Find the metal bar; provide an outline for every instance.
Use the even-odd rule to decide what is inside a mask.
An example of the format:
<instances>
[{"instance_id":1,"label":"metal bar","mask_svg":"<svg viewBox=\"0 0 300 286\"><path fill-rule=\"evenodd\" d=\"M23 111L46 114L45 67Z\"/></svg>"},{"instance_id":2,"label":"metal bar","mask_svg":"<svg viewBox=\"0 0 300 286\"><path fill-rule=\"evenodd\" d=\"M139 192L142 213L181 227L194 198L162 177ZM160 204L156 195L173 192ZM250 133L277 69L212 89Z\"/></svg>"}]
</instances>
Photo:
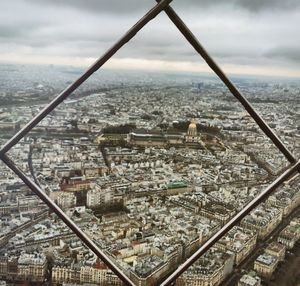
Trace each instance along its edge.
<instances>
[{"instance_id":1,"label":"metal bar","mask_svg":"<svg viewBox=\"0 0 300 286\"><path fill-rule=\"evenodd\" d=\"M78 237L82 242L84 242L87 247L91 250L112 270L124 283L126 285L134 286L135 284L125 275L121 269L117 267L111 259L100 249L98 247L78 226L58 207L40 187L34 182L20 169L10 160L6 154L0 156L3 161L16 175L20 177L25 184L54 212Z\"/></svg>"},{"instance_id":2,"label":"metal bar","mask_svg":"<svg viewBox=\"0 0 300 286\"><path fill-rule=\"evenodd\" d=\"M207 241L188 259L173 272L165 281L161 283L161 286L165 286L170 285L186 270L194 263L210 248L230 230L234 226L238 223L256 207L263 201L279 186L285 181L298 171L300 170L300 160L291 166L273 182L260 194L248 204L227 223L215 234Z\"/></svg>"},{"instance_id":3,"label":"metal bar","mask_svg":"<svg viewBox=\"0 0 300 286\"><path fill-rule=\"evenodd\" d=\"M63 91L53 100L28 123L18 132L4 145L0 151L0 155L4 154L23 138L29 131L33 128L45 117L77 88L95 72L105 63L123 46L136 35L136 33L142 29L146 24L160 13L172 0L162 0L157 4L145 15L114 45L100 58L82 75L73 83Z\"/></svg>"},{"instance_id":4,"label":"metal bar","mask_svg":"<svg viewBox=\"0 0 300 286\"><path fill-rule=\"evenodd\" d=\"M195 36L182 20L172 8L173 7L167 6L164 11L170 19L176 26L187 40L202 57L210 67L222 81L227 87L230 91L241 103L247 111L259 126L262 130L271 140L284 155L290 163L294 163L297 161L296 159L279 138L271 129L261 116L256 112L252 106L248 101L240 92L222 70L212 58L200 43ZM161 0L155 0L158 2Z\"/></svg>"}]
</instances>

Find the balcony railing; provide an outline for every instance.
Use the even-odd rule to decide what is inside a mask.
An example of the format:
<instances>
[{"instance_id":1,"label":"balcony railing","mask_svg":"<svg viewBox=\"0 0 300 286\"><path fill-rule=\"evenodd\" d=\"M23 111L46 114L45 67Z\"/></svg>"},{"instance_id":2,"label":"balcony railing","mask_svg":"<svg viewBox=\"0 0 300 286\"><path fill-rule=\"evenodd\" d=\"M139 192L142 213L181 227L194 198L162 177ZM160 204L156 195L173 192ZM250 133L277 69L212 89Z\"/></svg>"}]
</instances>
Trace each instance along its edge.
<instances>
[{"instance_id":1,"label":"balcony railing","mask_svg":"<svg viewBox=\"0 0 300 286\"><path fill-rule=\"evenodd\" d=\"M207 63L229 90L243 106L265 134L282 153L290 163L289 167L259 195L248 204L207 241L189 258L172 273L166 280L161 283L162 286L170 285L189 267L224 235L270 195L281 184L300 171L300 160L297 161L293 155L252 106L231 81L203 47L195 36L169 4L173 1L171 0L156 0L158 3L146 14L120 39L75 81L63 91L7 142L0 150L0 159L45 203L102 261L123 281L125 285L135 285L92 240L61 210L37 184L29 177L8 157L7 152L15 145L43 119L61 103L95 72L99 69L119 50L138 33L141 29L161 12L165 12L169 18L195 50Z\"/></svg>"}]
</instances>

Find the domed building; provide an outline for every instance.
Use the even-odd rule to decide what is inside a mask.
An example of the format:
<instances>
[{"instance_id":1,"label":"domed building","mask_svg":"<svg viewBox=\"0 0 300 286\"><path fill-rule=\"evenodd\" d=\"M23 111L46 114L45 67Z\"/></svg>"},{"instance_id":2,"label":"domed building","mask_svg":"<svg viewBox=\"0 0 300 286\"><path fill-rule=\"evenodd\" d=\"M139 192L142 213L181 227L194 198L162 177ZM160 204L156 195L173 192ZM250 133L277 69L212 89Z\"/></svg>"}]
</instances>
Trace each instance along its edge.
<instances>
[{"instance_id":1,"label":"domed building","mask_svg":"<svg viewBox=\"0 0 300 286\"><path fill-rule=\"evenodd\" d=\"M189 125L187 133L188 136L197 136L197 129L196 120L194 119L192 119L190 124Z\"/></svg>"},{"instance_id":2,"label":"domed building","mask_svg":"<svg viewBox=\"0 0 300 286\"><path fill-rule=\"evenodd\" d=\"M200 136L198 136L196 120L194 119L192 119L189 125L186 136L186 142L195 143L199 143L201 140Z\"/></svg>"},{"instance_id":3,"label":"domed building","mask_svg":"<svg viewBox=\"0 0 300 286\"><path fill-rule=\"evenodd\" d=\"M197 131L197 123L195 119L192 119L189 125L187 132L174 131L170 130L150 129L152 130L140 129L136 129L131 132L127 134L126 140L129 145L136 146L150 147L167 148L172 146L177 147L200 148L204 148L205 144L201 141L202 137ZM98 138L101 139L101 137Z\"/></svg>"}]
</instances>

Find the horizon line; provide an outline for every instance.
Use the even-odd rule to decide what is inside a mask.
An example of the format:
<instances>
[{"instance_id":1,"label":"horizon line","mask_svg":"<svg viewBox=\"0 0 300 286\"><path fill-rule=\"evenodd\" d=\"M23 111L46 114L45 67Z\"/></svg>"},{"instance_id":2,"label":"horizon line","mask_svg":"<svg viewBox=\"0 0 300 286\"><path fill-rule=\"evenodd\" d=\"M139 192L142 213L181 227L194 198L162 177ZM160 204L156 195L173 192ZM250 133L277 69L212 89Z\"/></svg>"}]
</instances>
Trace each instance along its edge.
<instances>
[{"instance_id":1,"label":"horizon line","mask_svg":"<svg viewBox=\"0 0 300 286\"><path fill-rule=\"evenodd\" d=\"M100 69L96 72L103 70L108 71L116 71L133 72L156 73L156 72L168 74L168 73L177 74L182 74L203 75L211 77L218 77L208 66L208 71L186 70L185 69L181 70L177 69L161 68L137 68L135 67L131 68L129 67L105 66ZM75 65L64 63L60 64L56 63L31 62L17 63L19 62L2 61L0 58L0 65L31 66L56 67L65 67L84 70L88 68L88 65ZM225 70L225 73L231 76L236 77L257 78L261 77L268 78L276 78L283 79L300 80L300 75L293 75L279 74L281 75L259 73L235 72L230 72Z\"/></svg>"}]
</instances>

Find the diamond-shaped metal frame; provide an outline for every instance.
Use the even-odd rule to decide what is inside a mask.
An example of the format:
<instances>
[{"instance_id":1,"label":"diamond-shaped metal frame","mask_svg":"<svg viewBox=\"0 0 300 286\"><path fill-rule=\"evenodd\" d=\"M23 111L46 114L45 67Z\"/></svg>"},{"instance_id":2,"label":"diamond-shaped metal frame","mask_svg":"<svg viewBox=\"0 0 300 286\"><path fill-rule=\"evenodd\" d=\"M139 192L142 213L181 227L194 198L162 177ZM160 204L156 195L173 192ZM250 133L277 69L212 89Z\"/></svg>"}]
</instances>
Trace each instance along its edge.
<instances>
[{"instance_id":1,"label":"diamond-shaped metal frame","mask_svg":"<svg viewBox=\"0 0 300 286\"><path fill-rule=\"evenodd\" d=\"M164 286L170 285L189 267L235 225L239 222L257 206L262 202L279 186L288 179L300 171L300 160L297 160L267 124L254 109L248 101L240 92L202 46L197 39L169 4L173 1L171 0L156 0L157 4L146 14L118 41L83 74L73 83L64 90L8 141L4 145L0 151L0 159L47 205L104 263L122 280L125 285L135 285L123 272L60 208L50 199L48 195L7 156L7 152L15 145L43 119L71 94L75 90L105 63L122 47L129 41L149 22L159 14L164 11L186 39L222 81L230 91L240 102L266 135L270 138L273 143L282 153L290 163L289 167L259 195L248 204L207 241L189 258L182 264L165 280L160 284Z\"/></svg>"}]
</instances>

